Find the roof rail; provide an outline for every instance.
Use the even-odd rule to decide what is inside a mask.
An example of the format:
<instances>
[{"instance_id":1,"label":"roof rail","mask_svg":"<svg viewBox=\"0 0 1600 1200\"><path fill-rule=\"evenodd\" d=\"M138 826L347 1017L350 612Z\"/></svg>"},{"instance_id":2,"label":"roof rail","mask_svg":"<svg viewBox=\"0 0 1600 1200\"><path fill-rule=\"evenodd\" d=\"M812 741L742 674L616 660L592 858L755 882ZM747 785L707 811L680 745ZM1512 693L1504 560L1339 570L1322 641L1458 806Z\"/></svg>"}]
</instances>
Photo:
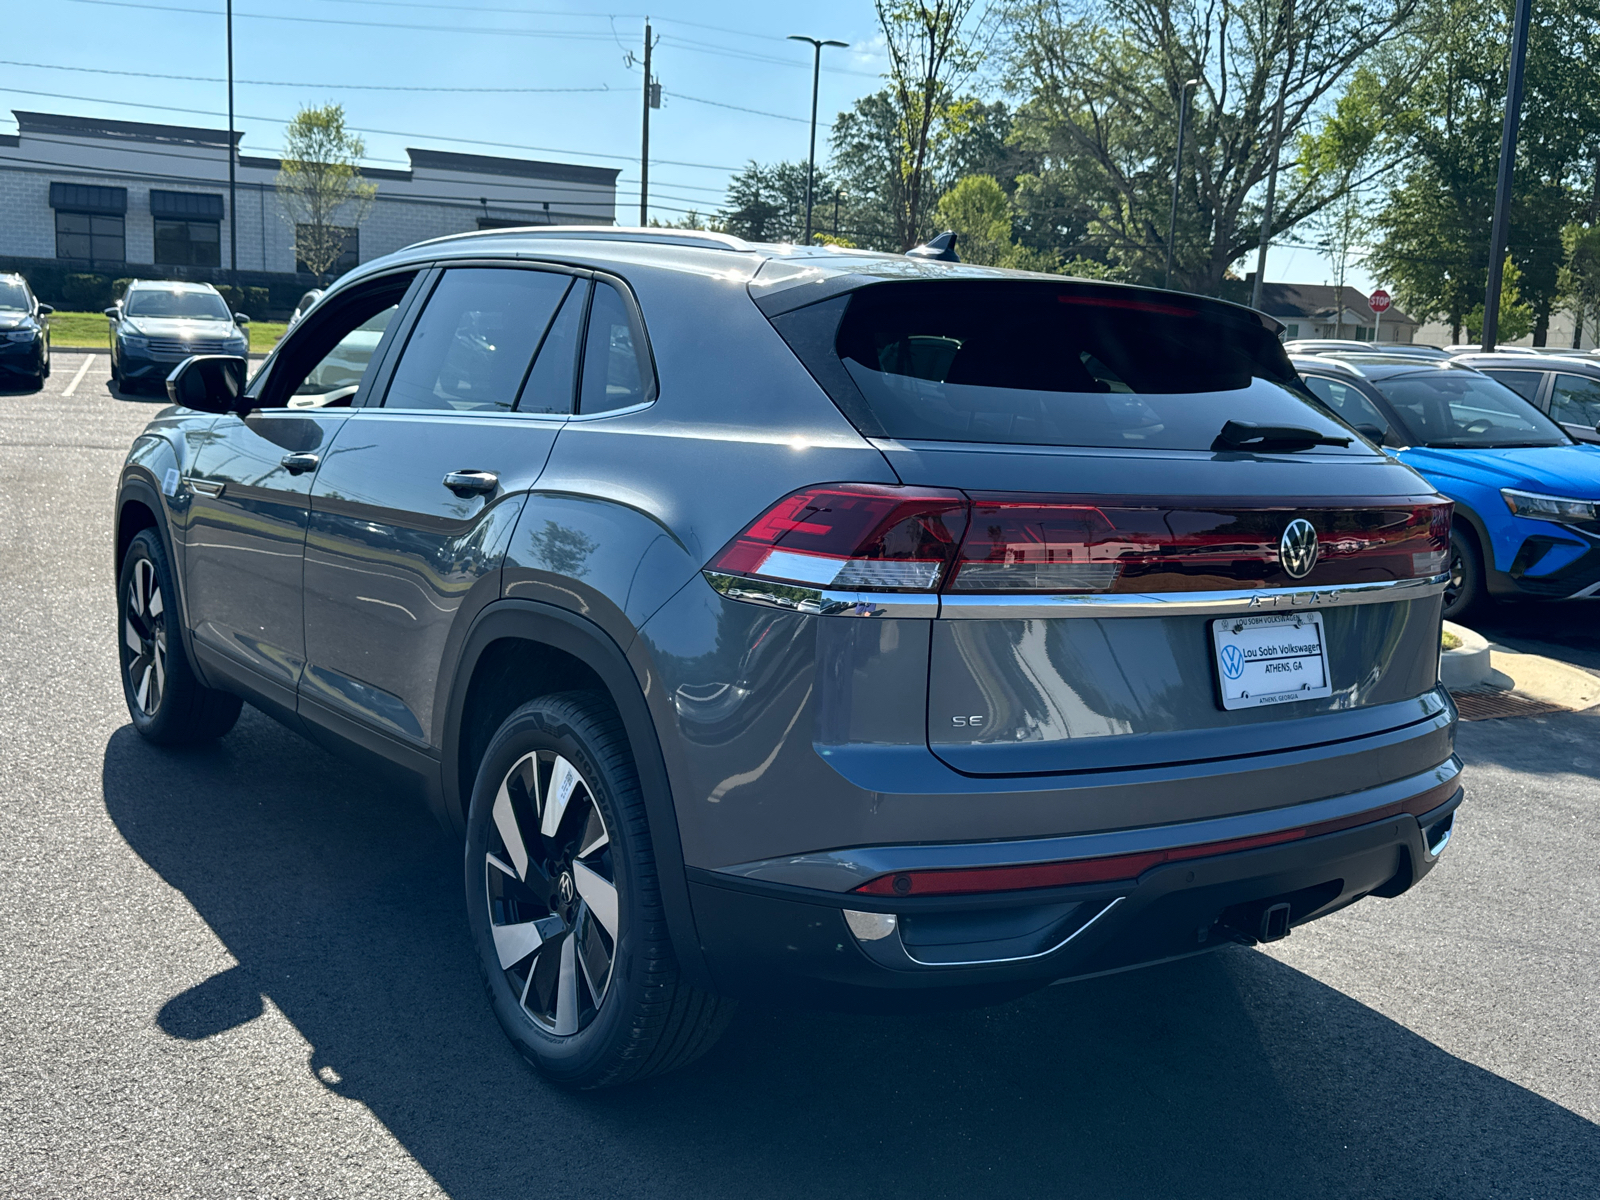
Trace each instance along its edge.
<instances>
[{"instance_id":1,"label":"roof rail","mask_svg":"<svg viewBox=\"0 0 1600 1200\"><path fill-rule=\"evenodd\" d=\"M675 230L658 227L576 226L553 226L539 225L479 230L444 236L419 243L425 245L487 237L507 236L547 238L555 240L601 241L680 246L748 253L755 248L749 243L733 236L704 230Z\"/></svg>"}]
</instances>

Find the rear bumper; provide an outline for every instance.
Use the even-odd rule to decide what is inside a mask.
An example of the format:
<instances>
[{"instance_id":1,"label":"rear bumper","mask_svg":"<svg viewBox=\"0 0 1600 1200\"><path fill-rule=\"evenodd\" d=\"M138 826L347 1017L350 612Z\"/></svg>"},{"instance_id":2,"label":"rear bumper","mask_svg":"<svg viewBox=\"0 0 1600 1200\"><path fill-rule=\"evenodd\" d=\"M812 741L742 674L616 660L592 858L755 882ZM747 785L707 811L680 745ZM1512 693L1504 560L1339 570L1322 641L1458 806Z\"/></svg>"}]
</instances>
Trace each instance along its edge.
<instances>
[{"instance_id":1,"label":"rear bumper","mask_svg":"<svg viewBox=\"0 0 1600 1200\"><path fill-rule=\"evenodd\" d=\"M1020 993L1051 982L1119 970L1275 935L1282 928L1302 925L1369 895L1398 896L1431 870L1446 846L1461 797L1459 761L1453 758L1430 773L1346 798L1344 828L1267 847L1168 862L1127 881L958 896L890 897L774 882L770 879L690 868L690 889L701 946L720 990L733 994L759 994L838 1004L901 1007L941 995L980 1000ZM860 855L876 864L897 860L908 871L919 856L935 868L947 868L964 855L960 846L865 848ZM1210 839L1210 833L1173 827L1135 832L1172 845ZM1279 829L1306 822L1308 805L1272 811ZM895 915L887 936L859 937L851 926L882 934L886 921L846 913ZM986 846L965 847L969 861L994 860ZM1056 855L1056 848L1043 843L1035 863Z\"/></svg>"}]
</instances>

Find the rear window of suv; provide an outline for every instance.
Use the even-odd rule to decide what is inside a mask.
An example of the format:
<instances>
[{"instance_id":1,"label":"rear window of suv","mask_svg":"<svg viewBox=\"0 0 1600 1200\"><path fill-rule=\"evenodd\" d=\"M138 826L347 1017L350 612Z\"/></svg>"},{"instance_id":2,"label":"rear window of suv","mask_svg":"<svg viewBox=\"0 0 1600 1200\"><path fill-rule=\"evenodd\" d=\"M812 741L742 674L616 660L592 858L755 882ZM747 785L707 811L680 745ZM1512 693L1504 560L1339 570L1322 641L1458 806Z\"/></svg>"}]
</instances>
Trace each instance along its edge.
<instances>
[{"instance_id":1,"label":"rear window of suv","mask_svg":"<svg viewBox=\"0 0 1600 1200\"><path fill-rule=\"evenodd\" d=\"M1047 445L1208 450L1229 420L1308 428L1335 438L1350 432L1308 400L1275 335L1252 316L1216 306L1122 289L1041 282L952 281L873 284L844 297L774 318L774 324L863 433L899 439ZM837 323L830 356L823 330L829 320ZM1358 440L1347 450L1325 447L1336 453L1371 454Z\"/></svg>"}]
</instances>

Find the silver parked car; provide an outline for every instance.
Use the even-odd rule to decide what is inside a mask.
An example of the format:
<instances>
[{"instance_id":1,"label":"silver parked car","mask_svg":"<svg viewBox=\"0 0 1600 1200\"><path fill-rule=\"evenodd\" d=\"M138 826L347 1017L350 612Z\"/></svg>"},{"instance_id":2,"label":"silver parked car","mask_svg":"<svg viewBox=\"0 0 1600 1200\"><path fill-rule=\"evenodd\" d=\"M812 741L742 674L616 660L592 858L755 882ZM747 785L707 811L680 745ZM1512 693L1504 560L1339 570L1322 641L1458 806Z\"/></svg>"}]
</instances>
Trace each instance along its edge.
<instances>
[{"instance_id":1,"label":"silver parked car","mask_svg":"<svg viewBox=\"0 0 1600 1200\"><path fill-rule=\"evenodd\" d=\"M122 683L135 728L164 744L225 735L245 701L342 752L399 766L463 840L468 923L494 1012L517 1047L552 1079L581 1088L621 1083L686 1063L712 1043L739 995L774 994L826 1003L912 1004L937 992L975 1002L1224 946L1270 941L1366 896L1398 897L1431 870L1448 842L1462 793L1452 701L1436 679L1451 504L1312 400L1262 314L1191 295L860 252L756 245L706 233L576 228L471 234L418 245L344 275L246 383L242 359L196 356L173 375L172 400L129 453L116 505ZM361 330L379 333L351 392L317 391Z\"/></svg>"}]
</instances>

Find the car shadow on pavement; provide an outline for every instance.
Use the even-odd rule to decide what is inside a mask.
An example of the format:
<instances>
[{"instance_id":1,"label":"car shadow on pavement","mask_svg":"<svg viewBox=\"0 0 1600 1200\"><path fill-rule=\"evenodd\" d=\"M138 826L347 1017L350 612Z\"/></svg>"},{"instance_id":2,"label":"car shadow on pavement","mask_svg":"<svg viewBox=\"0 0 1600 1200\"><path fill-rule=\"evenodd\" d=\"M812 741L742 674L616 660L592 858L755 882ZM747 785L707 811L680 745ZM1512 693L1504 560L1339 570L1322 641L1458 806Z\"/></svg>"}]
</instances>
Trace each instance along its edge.
<instances>
[{"instance_id":1,"label":"car shadow on pavement","mask_svg":"<svg viewBox=\"0 0 1600 1200\"><path fill-rule=\"evenodd\" d=\"M460 850L416 801L337 761L248 708L237 729L214 747L179 753L148 746L126 725L107 742L102 774L107 811L134 851L191 903L239 963L168 1001L152 1019L174 1039L224 1038L273 1002L314 1048L305 1069L337 1093L364 1104L453 1198L514 1196L875 1197L1010 1196L1359 1197L1600 1194L1600 1127L1531 1091L1455 1057L1366 1006L1263 954L1241 949L1043 991L996 1008L903 1018L788 1012L745 1005L721 1045L688 1070L629 1089L576 1097L545 1085L504 1041L485 1002L461 916Z\"/></svg>"}]
</instances>

